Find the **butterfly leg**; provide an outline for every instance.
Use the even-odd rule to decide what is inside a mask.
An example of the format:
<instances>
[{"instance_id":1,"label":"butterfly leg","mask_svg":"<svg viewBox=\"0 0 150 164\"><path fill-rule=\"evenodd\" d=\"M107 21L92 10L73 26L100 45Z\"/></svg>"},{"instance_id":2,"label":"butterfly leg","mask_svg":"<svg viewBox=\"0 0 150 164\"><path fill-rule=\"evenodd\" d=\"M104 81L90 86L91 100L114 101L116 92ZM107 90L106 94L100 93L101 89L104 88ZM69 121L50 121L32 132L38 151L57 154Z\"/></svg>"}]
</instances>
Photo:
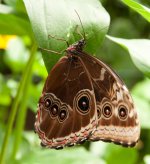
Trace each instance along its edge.
<instances>
[{"instance_id":1,"label":"butterfly leg","mask_svg":"<svg viewBox=\"0 0 150 164\"><path fill-rule=\"evenodd\" d=\"M68 41L63 38L58 38L55 36L53 36L49 34L48 37L49 38L53 38L57 40L65 42L67 45L68 48L69 46L69 45Z\"/></svg>"},{"instance_id":2,"label":"butterfly leg","mask_svg":"<svg viewBox=\"0 0 150 164\"><path fill-rule=\"evenodd\" d=\"M66 50L64 50L60 52L54 51L55 50L51 50L44 48L40 47L38 48L42 51L45 51L49 53L53 53L57 54L62 55L62 53Z\"/></svg>"}]
</instances>

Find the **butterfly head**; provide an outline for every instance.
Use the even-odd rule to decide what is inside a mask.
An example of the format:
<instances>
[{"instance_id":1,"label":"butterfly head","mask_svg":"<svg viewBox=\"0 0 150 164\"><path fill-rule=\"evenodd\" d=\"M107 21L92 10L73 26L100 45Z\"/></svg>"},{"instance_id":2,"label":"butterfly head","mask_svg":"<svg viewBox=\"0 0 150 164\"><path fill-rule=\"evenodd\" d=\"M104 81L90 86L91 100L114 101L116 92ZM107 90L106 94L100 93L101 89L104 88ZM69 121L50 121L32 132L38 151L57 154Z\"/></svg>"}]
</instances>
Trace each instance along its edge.
<instances>
[{"instance_id":1,"label":"butterfly head","mask_svg":"<svg viewBox=\"0 0 150 164\"><path fill-rule=\"evenodd\" d=\"M75 54L79 54L76 52L82 52L84 47L86 43L85 39L82 39L77 42L73 44L66 49L66 52L72 54L72 53Z\"/></svg>"}]
</instances>

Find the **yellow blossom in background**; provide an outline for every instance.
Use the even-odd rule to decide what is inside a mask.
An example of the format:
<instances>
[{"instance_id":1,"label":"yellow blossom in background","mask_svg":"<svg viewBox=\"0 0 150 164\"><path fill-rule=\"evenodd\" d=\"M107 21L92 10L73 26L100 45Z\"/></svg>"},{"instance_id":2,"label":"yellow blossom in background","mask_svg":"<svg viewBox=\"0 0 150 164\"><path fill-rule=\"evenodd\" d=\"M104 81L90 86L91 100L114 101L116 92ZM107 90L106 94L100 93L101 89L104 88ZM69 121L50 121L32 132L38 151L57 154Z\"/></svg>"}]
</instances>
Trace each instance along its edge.
<instances>
[{"instance_id":1,"label":"yellow blossom in background","mask_svg":"<svg viewBox=\"0 0 150 164\"><path fill-rule=\"evenodd\" d=\"M0 49L6 49L8 42L12 39L16 37L15 35L0 35Z\"/></svg>"}]
</instances>

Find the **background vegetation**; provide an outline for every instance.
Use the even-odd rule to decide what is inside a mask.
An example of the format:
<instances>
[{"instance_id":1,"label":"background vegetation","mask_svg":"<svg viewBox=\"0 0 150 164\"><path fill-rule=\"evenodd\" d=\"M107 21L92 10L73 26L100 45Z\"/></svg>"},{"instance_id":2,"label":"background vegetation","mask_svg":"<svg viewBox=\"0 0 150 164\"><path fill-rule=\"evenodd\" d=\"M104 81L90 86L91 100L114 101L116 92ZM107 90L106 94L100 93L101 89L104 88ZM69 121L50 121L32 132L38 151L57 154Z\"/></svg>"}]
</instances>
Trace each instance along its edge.
<instances>
[{"instance_id":1,"label":"background vegetation","mask_svg":"<svg viewBox=\"0 0 150 164\"><path fill-rule=\"evenodd\" d=\"M86 3L80 0L72 1L60 1L60 4L51 1L43 0L38 1L34 0L2 0L0 6L0 164L7 163L29 164L52 163L90 163L95 164L99 163L132 164L136 164L150 163L150 79L150 23L150 0L139 0L135 1L129 0L101 0L103 7L100 5L98 0L87 0ZM74 5L77 9L82 21L87 35L87 44L86 51L97 56L115 69L125 82L131 92L138 110L141 123L141 138L138 144L135 148L125 148L113 144L100 142L91 143L87 142L83 145L64 149L59 151L47 149L42 149L39 144L40 142L37 135L33 132L34 126L35 115L37 108L37 104L48 72L60 57L58 55L43 53L43 58L37 47L39 46L59 51L64 50L67 45L48 38L46 32L66 38L70 43L79 40L79 36L75 33L74 29L79 22L75 14L72 13ZM90 11L96 11L97 18L93 12L87 13ZM109 23L109 14L111 20ZM47 13L51 14L46 17ZM45 3L47 6L42 5Z\"/></svg>"}]
</instances>

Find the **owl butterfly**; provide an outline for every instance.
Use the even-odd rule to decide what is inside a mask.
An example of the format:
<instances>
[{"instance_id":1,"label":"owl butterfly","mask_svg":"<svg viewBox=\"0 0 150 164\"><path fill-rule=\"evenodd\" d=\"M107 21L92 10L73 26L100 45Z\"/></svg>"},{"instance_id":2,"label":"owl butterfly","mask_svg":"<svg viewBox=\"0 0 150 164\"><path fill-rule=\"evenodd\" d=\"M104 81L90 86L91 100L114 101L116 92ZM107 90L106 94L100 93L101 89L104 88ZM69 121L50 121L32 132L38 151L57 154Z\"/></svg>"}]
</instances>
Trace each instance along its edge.
<instances>
[{"instance_id":1,"label":"owl butterfly","mask_svg":"<svg viewBox=\"0 0 150 164\"><path fill-rule=\"evenodd\" d=\"M100 140L108 142L112 142L116 144L120 144L124 146L131 147L137 143L140 133L140 128L137 113L133 101L129 92L125 85L115 72L108 66L99 59L88 54L82 51L85 45L85 38L70 46L66 49L66 55L57 62L50 72L45 83L42 94L39 101L37 115L36 114L35 130L38 134L41 141L41 145L50 148L60 149L66 146L71 146L82 143L86 140L91 141L96 141Z\"/></svg>"}]
</instances>

